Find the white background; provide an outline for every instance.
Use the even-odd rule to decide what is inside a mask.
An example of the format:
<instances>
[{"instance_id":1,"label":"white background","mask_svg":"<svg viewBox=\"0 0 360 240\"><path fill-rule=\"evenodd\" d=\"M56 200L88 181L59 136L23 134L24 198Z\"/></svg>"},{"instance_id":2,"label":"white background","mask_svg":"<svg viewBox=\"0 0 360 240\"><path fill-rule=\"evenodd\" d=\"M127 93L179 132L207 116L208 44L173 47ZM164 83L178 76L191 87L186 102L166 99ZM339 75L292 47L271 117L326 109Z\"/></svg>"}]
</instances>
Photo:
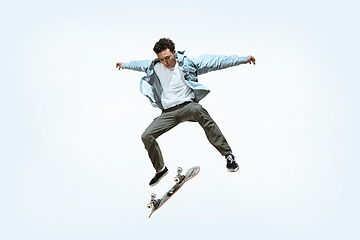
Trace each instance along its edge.
<instances>
[{"instance_id":1,"label":"white background","mask_svg":"<svg viewBox=\"0 0 360 240\"><path fill-rule=\"evenodd\" d=\"M359 53L358 4L354 1L187 1L36 1L1 2L1 61L1 143L0 239L69 240L156 239L215 239L233 237L241 239L359 239L359 204L359 88L358 57ZM143 131L161 111L151 106L148 100L139 93L139 82L144 73L115 69L115 62L156 58L151 48L160 37L169 37L175 42L177 50L186 50L186 55L193 57L208 54L255 56L257 65L244 65L200 76L199 81L212 90L202 103L218 124L228 140L240 165L237 173L227 173L224 158L209 144L201 127L196 123L183 123L158 139L170 173L154 189L147 186L154 172L140 138ZM201 167L200 173L149 219L146 206L153 191L160 197L170 188L178 166L186 169L196 165Z\"/></svg>"}]
</instances>

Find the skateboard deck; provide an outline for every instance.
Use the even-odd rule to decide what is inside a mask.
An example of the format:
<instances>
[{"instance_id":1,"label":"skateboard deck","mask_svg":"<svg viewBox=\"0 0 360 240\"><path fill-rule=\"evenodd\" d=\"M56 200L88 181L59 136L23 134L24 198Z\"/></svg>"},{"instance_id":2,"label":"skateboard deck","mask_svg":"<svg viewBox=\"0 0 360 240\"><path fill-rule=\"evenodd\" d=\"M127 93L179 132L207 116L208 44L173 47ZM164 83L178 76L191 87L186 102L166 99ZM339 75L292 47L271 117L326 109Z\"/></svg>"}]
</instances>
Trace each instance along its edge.
<instances>
[{"instance_id":1,"label":"skateboard deck","mask_svg":"<svg viewBox=\"0 0 360 240\"><path fill-rule=\"evenodd\" d=\"M198 165L187 170L186 174L185 175L181 175L182 169L180 166L177 170L178 172L174 180L176 183L171 189L164 194L162 198L158 199L154 199L156 198L156 194L152 193L151 196L151 200L149 204L146 207L151 208L151 212L149 216L149 218L151 217L153 213L157 210L169 199L189 180L196 176L199 172L200 171L200 167Z\"/></svg>"}]
</instances>

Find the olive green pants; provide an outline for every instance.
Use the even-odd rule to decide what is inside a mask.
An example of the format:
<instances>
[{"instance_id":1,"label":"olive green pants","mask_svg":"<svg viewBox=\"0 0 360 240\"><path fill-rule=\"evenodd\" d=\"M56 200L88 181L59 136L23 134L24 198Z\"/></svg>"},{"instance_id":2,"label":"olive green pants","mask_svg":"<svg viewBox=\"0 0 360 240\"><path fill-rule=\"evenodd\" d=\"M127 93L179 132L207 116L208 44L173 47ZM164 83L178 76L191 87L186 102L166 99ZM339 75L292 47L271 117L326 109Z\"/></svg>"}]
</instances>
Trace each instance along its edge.
<instances>
[{"instance_id":1,"label":"olive green pants","mask_svg":"<svg viewBox=\"0 0 360 240\"><path fill-rule=\"evenodd\" d=\"M204 108L200 104L193 102L188 102L163 111L159 117L155 118L142 135L142 140L150 158L154 168L158 171L164 167L164 160L159 146L156 140L159 136L173 128L182 122L189 121L198 122L204 130L208 140L220 153L221 155L225 156L231 153L231 149L219 128L215 122Z\"/></svg>"}]
</instances>

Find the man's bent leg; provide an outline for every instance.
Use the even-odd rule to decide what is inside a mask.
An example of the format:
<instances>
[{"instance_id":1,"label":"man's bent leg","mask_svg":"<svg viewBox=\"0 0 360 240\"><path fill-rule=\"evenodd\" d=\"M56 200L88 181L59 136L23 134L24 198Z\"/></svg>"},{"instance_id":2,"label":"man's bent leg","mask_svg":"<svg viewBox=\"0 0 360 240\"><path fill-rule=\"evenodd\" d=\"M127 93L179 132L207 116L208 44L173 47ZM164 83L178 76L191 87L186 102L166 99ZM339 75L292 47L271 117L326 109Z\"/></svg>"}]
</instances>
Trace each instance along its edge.
<instances>
[{"instance_id":1,"label":"man's bent leg","mask_svg":"<svg viewBox=\"0 0 360 240\"><path fill-rule=\"evenodd\" d=\"M232 151L228 143L215 121L211 118L209 114L200 104L196 103L192 103L185 106L183 116L185 117L184 121L197 121L201 126L204 130L208 140L221 154L221 155L226 156L232 152Z\"/></svg>"},{"instance_id":2,"label":"man's bent leg","mask_svg":"<svg viewBox=\"0 0 360 240\"><path fill-rule=\"evenodd\" d=\"M148 151L148 155L156 171L160 171L164 166L164 162L162 154L159 146L156 140L159 136L168 131L177 125L178 123L171 113L163 113L152 122L144 132L142 135L142 140L147 151Z\"/></svg>"}]
</instances>

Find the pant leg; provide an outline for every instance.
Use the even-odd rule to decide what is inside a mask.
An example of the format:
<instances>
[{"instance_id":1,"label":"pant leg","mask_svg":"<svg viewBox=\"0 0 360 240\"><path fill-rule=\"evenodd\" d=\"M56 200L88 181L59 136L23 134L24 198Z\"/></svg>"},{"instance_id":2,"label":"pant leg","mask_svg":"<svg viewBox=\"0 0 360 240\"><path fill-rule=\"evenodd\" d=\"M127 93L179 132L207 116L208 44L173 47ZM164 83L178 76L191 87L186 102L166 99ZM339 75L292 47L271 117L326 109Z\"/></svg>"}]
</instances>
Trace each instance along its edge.
<instances>
[{"instance_id":1,"label":"pant leg","mask_svg":"<svg viewBox=\"0 0 360 240\"><path fill-rule=\"evenodd\" d=\"M168 113L162 113L159 117L155 118L153 122L149 125L142 135L142 140L147 151L148 151L148 155L151 161L153 166L157 171L161 170L164 166L164 162L162 154L159 146L156 140L159 136L168 131L180 123L175 116L170 112Z\"/></svg>"},{"instance_id":2,"label":"pant leg","mask_svg":"<svg viewBox=\"0 0 360 240\"><path fill-rule=\"evenodd\" d=\"M232 151L226 139L219 128L215 121L211 117L207 111L200 104L196 103L192 103L185 106L184 107L179 114L179 118L183 121L195 121L199 123L204 130L208 140L220 153L221 155L225 156L231 153Z\"/></svg>"}]
</instances>

